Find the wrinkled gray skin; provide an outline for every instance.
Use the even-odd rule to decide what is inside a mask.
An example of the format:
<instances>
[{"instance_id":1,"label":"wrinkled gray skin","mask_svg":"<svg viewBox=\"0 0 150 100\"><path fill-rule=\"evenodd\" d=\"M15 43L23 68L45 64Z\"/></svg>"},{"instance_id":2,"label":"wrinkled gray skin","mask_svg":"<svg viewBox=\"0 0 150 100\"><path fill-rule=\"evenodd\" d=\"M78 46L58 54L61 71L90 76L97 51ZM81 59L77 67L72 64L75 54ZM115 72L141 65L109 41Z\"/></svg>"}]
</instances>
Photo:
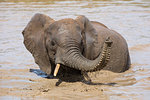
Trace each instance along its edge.
<instances>
[{"instance_id":1,"label":"wrinkled gray skin","mask_svg":"<svg viewBox=\"0 0 150 100\"><path fill-rule=\"evenodd\" d=\"M125 71L129 68L130 64L130 60L127 43L123 37L115 31L111 30L104 25L98 22L93 21L89 21L85 16L80 16L75 19L64 19L56 21L49 17L45 15L41 14L35 14L30 21L23 31L22 33L24 37L24 43L27 49L30 51L34 58L36 63L39 65L40 69L48 74L48 75L53 74L54 70L56 64L60 64L69 68L70 67L74 69L80 70L84 72L89 71L93 71L102 69L109 70L115 72L121 72ZM109 58L109 61L103 65L102 62L104 63L106 59L104 58ZM106 57L108 56L107 53L109 47L109 51L110 57Z\"/></svg>"}]
</instances>

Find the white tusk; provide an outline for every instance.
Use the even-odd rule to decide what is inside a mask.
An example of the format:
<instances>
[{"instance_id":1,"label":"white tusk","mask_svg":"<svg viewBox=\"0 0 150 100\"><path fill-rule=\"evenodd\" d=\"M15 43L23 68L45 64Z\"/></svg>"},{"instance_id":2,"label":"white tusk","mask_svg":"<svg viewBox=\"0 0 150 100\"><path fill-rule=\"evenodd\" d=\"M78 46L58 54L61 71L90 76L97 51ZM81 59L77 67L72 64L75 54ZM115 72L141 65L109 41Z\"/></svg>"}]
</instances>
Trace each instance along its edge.
<instances>
[{"instance_id":1,"label":"white tusk","mask_svg":"<svg viewBox=\"0 0 150 100\"><path fill-rule=\"evenodd\" d=\"M54 76L56 76L60 67L60 64L57 64L54 71Z\"/></svg>"}]
</instances>

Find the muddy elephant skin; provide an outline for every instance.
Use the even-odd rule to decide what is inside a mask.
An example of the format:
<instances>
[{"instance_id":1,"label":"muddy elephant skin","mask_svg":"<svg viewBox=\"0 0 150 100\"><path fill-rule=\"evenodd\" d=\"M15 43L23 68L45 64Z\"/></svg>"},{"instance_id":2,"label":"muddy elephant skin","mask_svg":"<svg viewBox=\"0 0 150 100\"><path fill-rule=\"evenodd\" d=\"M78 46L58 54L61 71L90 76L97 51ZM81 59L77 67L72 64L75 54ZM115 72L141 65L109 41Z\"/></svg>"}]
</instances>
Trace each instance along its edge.
<instances>
[{"instance_id":1,"label":"muddy elephant skin","mask_svg":"<svg viewBox=\"0 0 150 100\"><path fill-rule=\"evenodd\" d=\"M25 28L22 33L24 37L24 42L25 46L29 52L33 55L35 62L35 63L39 65L40 69L49 75L54 73L55 66L58 64L65 67L74 69L86 72L91 71L95 71L103 69L108 70L115 72L122 72L127 70L130 66L130 58L128 48L126 41L120 34L115 31L108 28L103 24L95 21L89 21L87 17L83 16L79 16L75 19L68 18L56 21L48 16L47 15L36 13L32 18Z\"/></svg>"}]
</instances>

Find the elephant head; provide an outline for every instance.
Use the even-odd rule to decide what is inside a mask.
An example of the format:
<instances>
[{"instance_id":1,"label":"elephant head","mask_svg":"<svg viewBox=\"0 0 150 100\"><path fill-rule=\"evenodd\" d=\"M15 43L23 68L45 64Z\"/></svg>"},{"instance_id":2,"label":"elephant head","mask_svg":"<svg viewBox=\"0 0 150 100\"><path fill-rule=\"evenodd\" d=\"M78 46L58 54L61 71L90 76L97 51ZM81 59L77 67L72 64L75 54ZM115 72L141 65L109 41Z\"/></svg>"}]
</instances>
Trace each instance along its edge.
<instances>
[{"instance_id":1,"label":"elephant head","mask_svg":"<svg viewBox=\"0 0 150 100\"><path fill-rule=\"evenodd\" d=\"M97 35L96 31L89 20L84 16L80 16L75 19L66 19L55 21L49 17L45 15L41 14L35 14L24 30L23 33L24 39L24 43L26 47L32 54L35 60L35 62L39 65L40 69L49 74L53 73L52 70L56 67L53 65L57 65L56 69L60 65L62 65L83 71L92 71L96 69L102 69L105 61L109 58L109 53L107 53L111 44L110 39L106 40L103 46L103 50L102 51L96 59L92 60L87 59L84 55L84 52L88 46L87 47L86 42L92 42L94 46L95 45L97 44Z\"/></svg>"}]
</instances>

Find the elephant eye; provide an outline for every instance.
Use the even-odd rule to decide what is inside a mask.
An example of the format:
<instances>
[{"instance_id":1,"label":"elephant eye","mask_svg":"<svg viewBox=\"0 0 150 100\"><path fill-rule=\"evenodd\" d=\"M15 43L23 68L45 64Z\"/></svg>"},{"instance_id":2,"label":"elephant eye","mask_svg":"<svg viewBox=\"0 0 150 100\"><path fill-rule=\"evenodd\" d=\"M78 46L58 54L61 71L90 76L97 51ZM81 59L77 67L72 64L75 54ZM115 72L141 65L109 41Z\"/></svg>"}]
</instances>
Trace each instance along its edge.
<instances>
[{"instance_id":1,"label":"elephant eye","mask_svg":"<svg viewBox=\"0 0 150 100\"><path fill-rule=\"evenodd\" d=\"M51 45L54 46L55 46L55 42L53 41L51 41Z\"/></svg>"}]
</instances>

